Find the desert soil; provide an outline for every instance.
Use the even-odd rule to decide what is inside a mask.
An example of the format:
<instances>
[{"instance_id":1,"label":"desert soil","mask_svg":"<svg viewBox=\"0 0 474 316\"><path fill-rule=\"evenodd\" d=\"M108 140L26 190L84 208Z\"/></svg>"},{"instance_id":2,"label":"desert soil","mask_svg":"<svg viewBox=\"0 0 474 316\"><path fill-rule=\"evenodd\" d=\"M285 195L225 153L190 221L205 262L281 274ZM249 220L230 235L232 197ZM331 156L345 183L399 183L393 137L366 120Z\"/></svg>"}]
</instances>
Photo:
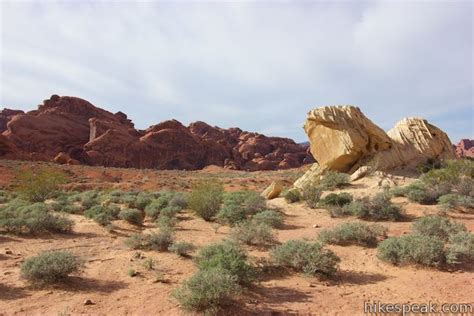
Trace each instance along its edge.
<instances>
[{"instance_id":1,"label":"desert soil","mask_svg":"<svg viewBox=\"0 0 474 316\"><path fill-rule=\"evenodd\" d=\"M0 315L69 315L78 314L101 315L184 315L176 301L170 298L170 292L196 270L193 261L168 252L140 251L142 258L137 258L136 251L128 249L123 241L134 232L155 230L154 224L147 222L140 229L121 221L113 222L117 227L112 233L83 216L69 215L75 222L74 233L67 235L54 234L31 237L0 235ZM244 292L223 314L236 315L256 314L263 315L285 314L312 315L328 314L335 315L362 315L365 301L378 301L386 303L473 303L474 270L470 267L462 270L447 271L415 266L393 266L376 259L376 249L356 246L329 246L341 259L340 270L335 279L327 280L306 277L289 271L270 273L260 282ZM289 185L303 171L297 170L247 173L211 168L201 171L163 171L98 168L78 166L63 167L68 173L72 182L69 186L74 189L109 188L156 190L164 189L187 190L192 182L203 177L218 176L225 184L227 190L246 189L261 190L273 180L284 180ZM34 287L20 277L20 265L23 260L42 251L68 249L86 261L83 272L62 285L43 288ZM325 209L310 209L301 203L289 204L282 197L267 202L271 206L279 209L284 213L285 227L274 231L279 242L301 238L314 239L321 229L331 227L354 218L331 218ZM180 219L176 233L176 240L191 242L200 247L227 237L228 228L203 221L187 210L178 215ZM382 222L389 230L389 237L409 233L412 220L423 215L438 213L437 206L422 206L408 202L405 198L394 198L394 202L402 206L410 220L402 222ZM15 170L32 167L36 164L0 161L0 187L11 186ZM356 195L373 194L380 190L377 179L368 178L354 183L346 190ZM251 260L256 264L268 257L268 250L246 247ZM450 213L452 217L466 225L469 231L474 231L474 215ZM163 277L159 283L154 272L146 269L143 262L148 258L152 258ZM130 268L139 271L138 276L132 278L126 273ZM405 183L411 180L399 178L398 183ZM92 305L83 304L88 299L92 301Z\"/></svg>"}]
</instances>

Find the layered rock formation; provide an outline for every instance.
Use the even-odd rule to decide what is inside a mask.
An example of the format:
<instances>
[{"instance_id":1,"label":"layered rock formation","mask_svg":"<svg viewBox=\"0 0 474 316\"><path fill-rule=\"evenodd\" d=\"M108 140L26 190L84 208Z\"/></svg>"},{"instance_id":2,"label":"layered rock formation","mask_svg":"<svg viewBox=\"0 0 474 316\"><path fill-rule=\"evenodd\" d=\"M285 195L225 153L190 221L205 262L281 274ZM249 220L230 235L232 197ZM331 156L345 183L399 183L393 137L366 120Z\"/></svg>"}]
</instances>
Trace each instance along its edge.
<instances>
[{"instance_id":1,"label":"layered rock formation","mask_svg":"<svg viewBox=\"0 0 474 316\"><path fill-rule=\"evenodd\" d=\"M313 165L307 173L294 183L298 189L317 181L326 170L331 170L353 174L355 178L361 177L368 172L377 170L384 171L398 169L414 169L420 163L430 158L437 159L451 159L456 157L448 136L438 128L419 118L406 118L397 123L394 128L386 133L366 117L356 106L328 106L309 111L304 127L309 139L311 152L318 163Z\"/></svg>"},{"instance_id":2,"label":"layered rock formation","mask_svg":"<svg viewBox=\"0 0 474 316\"><path fill-rule=\"evenodd\" d=\"M59 163L99 165L103 166L168 169L199 169L209 165L216 165L239 170L271 170L298 167L305 163L310 163L314 161L305 146L300 146L290 139L266 136L256 133L245 132L237 128L223 129L200 122L196 122L187 127L175 120L166 121L152 126L145 130L137 130L124 113L120 112L114 114L96 107L90 103L79 98L53 95L35 110L26 113L9 110L2 111L0 117L0 127L5 126L0 132L0 158L54 161Z\"/></svg>"},{"instance_id":3,"label":"layered rock formation","mask_svg":"<svg viewBox=\"0 0 474 316\"><path fill-rule=\"evenodd\" d=\"M455 146L455 150L456 154L459 158L474 158L474 140L466 139L461 139L459 143Z\"/></svg>"}]
</instances>

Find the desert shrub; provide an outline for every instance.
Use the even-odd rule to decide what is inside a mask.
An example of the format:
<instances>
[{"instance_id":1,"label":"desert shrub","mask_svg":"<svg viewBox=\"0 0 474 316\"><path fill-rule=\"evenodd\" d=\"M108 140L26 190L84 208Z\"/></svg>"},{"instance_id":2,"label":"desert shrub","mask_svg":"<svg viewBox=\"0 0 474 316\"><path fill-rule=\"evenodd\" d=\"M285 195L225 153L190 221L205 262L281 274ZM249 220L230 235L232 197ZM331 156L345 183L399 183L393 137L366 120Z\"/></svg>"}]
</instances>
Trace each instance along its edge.
<instances>
[{"instance_id":1,"label":"desert shrub","mask_svg":"<svg viewBox=\"0 0 474 316\"><path fill-rule=\"evenodd\" d=\"M413 223L412 228L412 233L418 235L430 236L437 237L443 240L448 240L449 236L455 234L459 232L466 231L466 228L463 224L452 221L447 218L435 215L430 215L419 218Z\"/></svg>"},{"instance_id":2,"label":"desert shrub","mask_svg":"<svg viewBox=\"0 0 474 316\"><path fill-rule=\"evenodd\" d=\"M334 193L330 193L325 197L321 199L320 200L318 204L321 206L334 206L341 207L352 202L353 198L352 197L349 193L342 193L338 194Z\"/></svg>"},{"instance_id":3,"label":"desert shrub","mask_svg":"<svg viewBox=\"0 0 474 316\"><path fill-rule=\"evenodd\" d=\"M275 242L275 241L271 226L263 223L258 223L251 221L244 221L233 227L230 234L233 239L240 242L250 245L263 246L271 244Z\"/></svg>"},{"instance_id":4,"label":"desert shrub","mask_svg":"<svg viewBox=\"0 0 474 316\"><path fill-rule=\"evenodd\" d=\"M84 211L84 216L85 216L93 220L102 226L106 226L110 224L112 221L117 219L120 212L120 208L113 206L106 206L96 205Z\"/></svg>"},{"instance_id":5,"label":"desert shrub","mask_svg":"<svg viewBox=\"0 0 474 316\"><path fill-rule=\"evenodd\" d=\"M474 260L474 234L464 231L462 231L457 233L450 236L448 245L446 249L446 260L449 265L454 265L464 263L472 263Z\"/></svg>"},{"instance_id":6,"label":"desert shrub","mask_svg":"<svg viewBox=\"0 0 474 316\"><path fill-rule=\"evenodd\" d=\"M440 196L438 199L438 204L444 209L454 209L463 208L467 210L469 212L474 212L474 197L464 195L452 194L447 194Z\"/></svg>"},{"instance_id":7,"label":"desert shrub","mask_svg":"<svg viewBox=\"0 0 474 316\"><path fill-rule=\"evenodd\" d=\"M170 229L176 225L178 221L175 217L160 215L156 221L155 222L156 226L160 228L161 229Z\"/></svg>"},{"instance_id":8,"label":"desert shrub","mask_svg":"<svg viewBox=\"0 0 474 316\"><path fill-rule=\"evenodd\" d=\"M156 220L160 214L161 210L167 206L167 204L163 203L163 200L157 199L155 200L154 200L149 204L145 207L145 212L146 216L150 217L152 220Z\"/></svg>"},{"instance_id":9,"label":"desert shrub","mask_svg":"<svg viewBox=\"0 0 474 316\"><path fill-rule=\"evenodd\" d=\"M142 211L152 202L152 198L151 194L143 192L140 192L136 197L136 198L131 201L130 202L128 205L129 207L137 209Z\"/></svg>"},{"instance_id":10,"label":"desert shrub","mask_svg":"<svg viewBox=\"0 0 474 316\"><path fill-rule=\"evenodd\" d=\"M301 195L298 189L292 188L294 189L290 189L283 194L283 195L285 199L288 203L292 203L299 202L301 198Z\"/></svg>"},{"instance_id":11,"label":"desert shrub","mask_svg":"<svg viewBox=\"0 0 474 316\"><path fill-rule=\"evenodd\" d=\"M177 206L166 206L168 207L163 208L160 213L160 216L173 217L175 217L181 210L181 208Z\"/></svg>"},{"instance_id":12,"label":"desert shrub","mask_svg":"<svg viewBox=\"0 0 474 316\"><path fill-rule=\"evenodd\" d=\"M174 207L178 207L181 209L185 209L187 206L188 205L187 200L188 199L187 194L180 192L176 192L170 200L169 202L169 206Z\"/></svg>"},{"instance_id":13,"label":"desert shrub","mask_svg":"<svg viewBox=\"0 0 474 316\"><path fill-rule=\"evenodd\" d=\"M63 172L50 168L42 167L35 170L22 170L17 173L15 178L16 178L15 184L16 190L21 197L32 202L42 202L49 198L53 197L59 190L62 184L66 183L66 178Z\"/></svg>"},{"instance_id":14,"label":"desert shrub","mask_svg":"<svg viewBox=\"0 0 474 316\"><path fill-rule=\"evenodd\" d=\"M354 244L372 247L377 245L378 241L386 236L387 229L383 226L376 224L369 225L364 223L356 222L347 222L342 224L341 224L332 229L326 229L321 231L318 238L321 242L326 243L340 245L347 245Z\"/></svg>"},{"instance_id":15,"label":"desert shrub","mask_svg":"<svg viewBox=\"0 0 474 316\"><path fill-rule=\"evenodd\" d=\"M43 203L38 203L30 204L27 202L20 200L13 200L0 208L0 227L8 232L20 234L22 233L29 234L34 234L46 232L67 233L72 232L73 223L71 220L61 215L49 212L47 206Z\"/></svg>"},{"instance_id":16,"label":"desert shrub","mask_svg":"<svg viewBox=\"0 0 474 316\"><path fill-rule=\"evenodd\" d=\"M438 201L437 200L440 195L440 193L435 190L431 188L428 188L424 186L408 186L406 196L410 201L426 205L434 204Z\"/></svg>"},{"instance_id":17,"label":"desert shrub","mask_svg":"<svg viewBox=\"0 0 474 316\"><path fill-rule=\"evenodd\" d=\"M393 204L390 199L390 195L387 191L377 193L373 198L368 198L368 197L357 200L343 206L342 211L343 215L353 215L359 218L369 220L389 220L393 221L400 220L403 216L399 207Z\"/></svg>"},{"instance_id":18,"label":"desert shrub","mask_svg":"<svg viewBox=\"0 0 474 316\"><path fill-rule=\"evenodd\" d=\"M168 249L173 242L173 231L170 229L160 229L159 233L143 234L134 234L125 240L125 245L132 249L150 250L165 251Z\"/></svg>"},{"instance_id":19,"label":"desert shrub","mask_svg":"<svg viewBox=\"0 0 474 316\"><path fill-rule=\"evenodd\" d=\"M474 179L465 177L460 179L460 181L455 184L453 189L458 195L474 197Z\"/></svg>"},{"instance_id":20,"label":"desert shrub","mask_svg":"<svg viewBox=\"0 0 474 316\"><path fill-rule=\"evenodd\" d=\"M96 191L87 191L80 193L77 197L78 201L80 201L82 206L85 210L87 210L91 208L100 204L99 193Z\"/></svg>"},{"instance_id":21,"label":"desert shrub","mask_svg":"<svg viewBox=\"0 0 474 316\"><path fill-rule=\"evenodd\" d=\"M442 240L434 236L416 235L406 235L399 237L391 237L379 243L377 248L378 252L378 257L382 260L387 261L395 265L412 263L429 266L438 266L444 263L445 254L444 253L444 244Z\"/></svg>"},{"instance_id":22,"label":"desert shrub","mask_svg":"<svg viewBox=\"0 0 474 316\"><path fill-rule=\"evenodd\" d=\"M242 221L246 220L247 216L247 215L244 208L240 205L234 204L224 204L216 215L218 222L226 224L233 226Z\"/></svg>"},{"instance_id":23,"label":"desert shrub","mask_svg":"<svg viewBox=\"0 0 474 316\"><path fill-rule=\"evenodd\" d=\"M52 251L50 252L45 252L37 256L26 259L21 266L21 276L30 281L38 283L55 283L63 280L71 274L79 271L83 264L81 260L68 251Z\"/></svg>"},{"instance_id":24,"label":"desert shrub","mask_svg":"<svg viewBox=\"0 0 474 316\"><path fill-rule=\"evenodd\" d=\"M183 283L183 285L173 290L172 295L179 303L184 310L191 312L202 312L206 314L215 314L232 300L232 298L239 294L241 289L234 276L226 270L216 266L215 268L197 271L194 275Z\"/></svg>"},{"instance_id":25,"label":"desert shrub","mask_svg":"<svg viewBox=\"0 0 474 316\"><path fill-rule=\"evenodd\" d=\"M350 178L348 174L336 172L337 171L329 171L325 173L320 181L320 186L325 189L331 189L340 188L349 184L350 180Z\"/></svg>"},{"instance_id":26,"label":"desert shrub","mask_svg":"<svg viewBox=\"0 0 474 316\"><path fill-rule=\"evenodd\" d=\"M4 190L0 190L0 204L7 203L11 198L11 196L9 192Z\"/></svg>"},{"instance_id":27,"label":"desert shrub","mask_svg":"<svg viewBox=\"0 0 474 316\"><path fill-rule=\"evenodd\" d=\"M406 196L406 195L408 191L406 186L396 186L392 188L389 191L390 194L395 197L402 197Z\"/></svg>"},{"instance_id":28,"label":"desert shrub","mask_svg":"<svg viewBox=\"0 0 474 316\"><path fill-rule=\"evenodd\" d=\"M119 218L128 222L135 225L142 225L143 221L143 215L141 211L137 209L122 209L118 214L118 218Z\"/></svg>"},{"instance_id":29,"label":"desert shrub","mask_svg":"<svg viewBox=\"0 0 474 316\"><path fill-rule=\"evenodd\" d=\"M252 191L236 191L234 192L229 192L224 194L223 200L223 204L218 213L217 216L218 221L232 226L247 219L252 215L256 214L264 210L266 206L266 200L257 193Z\"/></svg>"},{"instance_id":30,"label":"desert shrub","mask_svg":"<svg viewBox=\"0 0 474 316\"><path fill-rule=\"evenodd\" d=\"M441 183L449 185L455 188L463 178L474 178L474 161L469 160L465 159L458 159L456 160L450 160L446 161L446 165L440 169L434 169L421 176L420 179L424 184L431 186L435 186L441 184Z\"/></svg>"},{"instance_id":31,"label":"desert shrub","mask_svg":"<svg viewBox=\"0 0 474 316\"><path fill-rule=\"evenodd\" d=\"M168 249L170 251L179 255L183 257L188 257L190 252L194 251L196 247L192 244L192 243L180 241L182 242L176 242L171 245Z\"/></svg>"},{"instance_id":32,"label":"desert shrub","mask_svg":"<svg viewBox=\"0 0 474 316\"><path fill-rule=\"evenodd\" d=\"M277 265L287 267L311 276L319 275L330 276L334 274L337 270L338 263L340 262L340 258L331 251L324 248L322 244L300 240L291 240L274 248L271 253L271 258Z\"/></svg>"},{"instance_id":33,"label":"desert shrub","mask_svg":"<svg viewBox=\"0 0 474 316\"><path fill-rule=\"evenodd\" d=\"M202 181L196 184L193 188L188 200L188 205L191 209L195 211L197 215L203 218L204 220L209 221L216 215L220 207L222 202L223 190L223 185L219 182L215 180L208 180L206 181Z\"/></svg>"},{"instance_id":34,"label":"desert shrub","mask_svg":"<svg viewBox=\"0 0 474 316\"><path fill-rule=\"evenodd\" d=\"M250 284L255 278L255 270L251 265L247 263L247 256L244 250L237 244L230 241L222 241L224 242L215 243L207 246L201 249L196 256L195 261L199 269L206 270L217 268L223 269L233 276L239 284Z\"/></svg>"},{"instance_id":35,"label":"desert shrub","mask_svg":"<svg viewBox=\"0 0 474 316\"><path fill-rule=\"evenodd\" d=\"M281 228L283 225L283 218L281 214L279 212L271 210L266 210L261 212L260 212L252 216L252 221L259 224L265 224L271 226L269 227L277 228Z\"/></svg>"},{"instance_id":36,"label":"desert shrub","mask_svg":"<svg viewBox=\"0 0 474 316\"><path fill-rule=\"evenodd\" d=\"M427 160L419 164L418 164L416 168L419 173L426 173L434 169L440 169L442 166L442 164L440 160L431 158L428 158Z\"/></svg>"},{"instance_id":37,"label":"desert shrub","mask_svg":"<svg viewBox=\"0 0 474 316\"><path fill-rule=\"evenodd\" d=\"M310 185L302 189L302 197L308 207L313 208L313 209L317 207L321 197L322 191L321 187L314 185Z\"/></svg>"}]
</instances>

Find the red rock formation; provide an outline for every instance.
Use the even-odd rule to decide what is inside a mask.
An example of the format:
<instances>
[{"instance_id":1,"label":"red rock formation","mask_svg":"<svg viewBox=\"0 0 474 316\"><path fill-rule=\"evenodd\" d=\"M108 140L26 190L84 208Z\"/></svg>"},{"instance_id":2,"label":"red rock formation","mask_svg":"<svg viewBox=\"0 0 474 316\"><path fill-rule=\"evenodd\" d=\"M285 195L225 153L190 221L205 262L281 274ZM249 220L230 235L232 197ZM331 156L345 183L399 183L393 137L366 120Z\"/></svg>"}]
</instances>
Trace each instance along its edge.
<instances>
[{"instance_id":1,"label":"red rock formation","mask_svg":"<svg viewBox=\"0 0 474 316\"><path fill-rule=\"evenodd\" d=\"M4 132L7 128L7 124L11 119L14 115L20 114L24 114L24 112L20 110L16 110L6 109L6 108L1 111L0 112L0 133Z\"/></svg>"},{"instance_id":2,"label":"red rock formation","mask_svg":"<svg viewBox=\"0 0 474 316\"><path fill-rule=\"evenodd\" d=\"M186 127L176 120L169 120L153 126L145 130L136 130L132 123L122 111L114 114L99 108L84 100L73 97L61 97L54 95L35 110L22 115L11 115L4 110L4 117L8 117L7 126L0 138L0 158L14 159L53 160L59 163L81 163L93 165L124 167L170 169L200 169L209 165L216 165L231 169L260 170L284 169L300 166L314 161L305 146L300 146L290 139L266 136L256 133L245 132L237 128L223 129L200 122L193 123Z\"/></svg>"},{"instance_id":3,"label":"red rock formation","mask_svg":"<svg viewBox=\"0 0 474 316\"><path fill-rule=\"evenodd\" d=\"M455 146L456 155L461 158L462 157L474 158L474 140L468 139L461 139L459 143Z\"/></svg>"}]
</instances>

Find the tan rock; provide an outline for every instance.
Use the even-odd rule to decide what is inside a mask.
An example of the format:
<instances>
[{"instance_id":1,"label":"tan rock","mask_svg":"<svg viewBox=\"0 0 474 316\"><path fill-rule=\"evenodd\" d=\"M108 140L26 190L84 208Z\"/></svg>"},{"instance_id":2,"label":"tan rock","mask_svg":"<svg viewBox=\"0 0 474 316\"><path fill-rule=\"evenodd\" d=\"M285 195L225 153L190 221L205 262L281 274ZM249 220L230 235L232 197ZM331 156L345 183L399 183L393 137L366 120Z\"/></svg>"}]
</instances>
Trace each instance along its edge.
<instances>
[{"instance_id":1,"label":"tan rock","mask_svg":"<svg viewBox=\"0 0 474 316\"><path fill-rule=\"evenodd\" d=\"M265 197L267 199L272 199L278 197L283 189L283 185L281 181L273 181L261 194L261 196Z\"/></svg>"},{"instance_id":2,"label":"tan rock","mask_svg":"<svg viewBox=\"0 0 474 316\"><path fill-rule=\"evenodd\" d=\"M309 139L311 152L317 161L304 175L295 182L294 186L300 189L317 181L325 171L329 170L350 173L352 182L374 171L389 171L397 169L414 170L418 164L429 159L455 159L455 152L447 135L440 129L419 118L406 118L397 123L387 134L366 117L357 106L328 106L309 111L304 127Z\"/></svg>"}]
</instances>

